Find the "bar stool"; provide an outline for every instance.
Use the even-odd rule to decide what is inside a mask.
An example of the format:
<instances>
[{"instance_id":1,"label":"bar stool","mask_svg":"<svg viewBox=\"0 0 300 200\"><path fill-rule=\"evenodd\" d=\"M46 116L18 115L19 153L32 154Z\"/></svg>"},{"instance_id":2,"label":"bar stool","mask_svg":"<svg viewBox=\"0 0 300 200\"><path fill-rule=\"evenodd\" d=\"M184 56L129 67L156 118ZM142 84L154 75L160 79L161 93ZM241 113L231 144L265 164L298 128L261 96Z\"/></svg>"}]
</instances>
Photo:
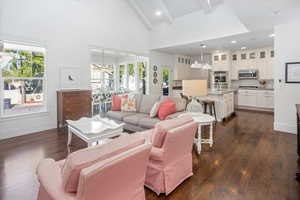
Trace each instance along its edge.
<instances>
[{"instance_id":1,"label":"bar stool","mask_svg":"<svg viewBox=\"0 0 300 200\"><path fill-rule=\"evenodd\" d=\"M215 106L215 102L211 100L202 100L201 102L203 106L204 112L206 115L207 113L207 105L209 109L209 114L212 116L214 116L216 121L217 121L216 112Z\"/></svg>"}]
</instances>

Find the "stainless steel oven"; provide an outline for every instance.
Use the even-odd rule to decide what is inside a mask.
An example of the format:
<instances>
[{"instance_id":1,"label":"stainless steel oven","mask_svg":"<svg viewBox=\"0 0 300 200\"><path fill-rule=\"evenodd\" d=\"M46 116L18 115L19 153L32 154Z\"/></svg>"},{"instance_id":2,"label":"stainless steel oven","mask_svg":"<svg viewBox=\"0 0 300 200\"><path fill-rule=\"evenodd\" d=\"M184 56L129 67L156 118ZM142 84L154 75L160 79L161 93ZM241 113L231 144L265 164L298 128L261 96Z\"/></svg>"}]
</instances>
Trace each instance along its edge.
<instances>
[{"instance_id":1,"label":"stainless steel oven","mask_svg":"<svg viewBox=\"0 0 300 200\"><path fill-rule=\"evenodd\" d=\"M240 70L238 76L239 76L239 80L254 80L258 79L258 70L254 70L254 69L252 70Z\"/></svg>"}]
</instances>

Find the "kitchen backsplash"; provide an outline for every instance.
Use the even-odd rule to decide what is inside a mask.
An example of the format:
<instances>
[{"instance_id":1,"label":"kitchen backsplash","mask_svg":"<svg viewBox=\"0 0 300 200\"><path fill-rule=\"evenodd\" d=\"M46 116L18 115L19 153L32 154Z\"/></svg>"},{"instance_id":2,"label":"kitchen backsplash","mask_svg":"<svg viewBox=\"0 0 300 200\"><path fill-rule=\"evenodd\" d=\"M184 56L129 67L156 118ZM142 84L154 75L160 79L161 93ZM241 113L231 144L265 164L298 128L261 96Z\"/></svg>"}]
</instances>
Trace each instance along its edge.
<instances>
[{"instance_id":1,"label":"kitchen backsplash","mask_svg":"<svg viewBox=\"0 0 300 200\"><path fill-rule=\"evenodd\" d=\"M231 88L237 89L238 88L240 87L238 86L254 86L261 87L260 82L259 84L259 80L235 80L231 81ZM273 89L274 83L274 81L272 80L264 80L266 81L265 88L272 89Z\"/></svg>"}]
</instances>

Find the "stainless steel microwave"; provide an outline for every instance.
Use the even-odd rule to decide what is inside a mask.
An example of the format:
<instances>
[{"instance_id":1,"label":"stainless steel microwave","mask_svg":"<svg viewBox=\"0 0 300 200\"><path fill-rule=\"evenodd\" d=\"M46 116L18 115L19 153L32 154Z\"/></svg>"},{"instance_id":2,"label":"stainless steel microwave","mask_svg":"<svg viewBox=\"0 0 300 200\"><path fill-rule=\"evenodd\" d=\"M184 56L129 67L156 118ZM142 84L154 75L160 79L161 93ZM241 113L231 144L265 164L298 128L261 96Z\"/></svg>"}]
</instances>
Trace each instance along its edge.
<instances>
[{"instance_id":1,"label":"stainless steel microwave","mask_svg":"<svg viewBox=\"0 0 300 200\"><path fill-rule=\"evenodd\" d=\"M258 70L250 69L252 70L240 70L238 74L239 78L239 80L243 80L247 79L254 80L258 79Z\"/></svg>"}]
</instances>

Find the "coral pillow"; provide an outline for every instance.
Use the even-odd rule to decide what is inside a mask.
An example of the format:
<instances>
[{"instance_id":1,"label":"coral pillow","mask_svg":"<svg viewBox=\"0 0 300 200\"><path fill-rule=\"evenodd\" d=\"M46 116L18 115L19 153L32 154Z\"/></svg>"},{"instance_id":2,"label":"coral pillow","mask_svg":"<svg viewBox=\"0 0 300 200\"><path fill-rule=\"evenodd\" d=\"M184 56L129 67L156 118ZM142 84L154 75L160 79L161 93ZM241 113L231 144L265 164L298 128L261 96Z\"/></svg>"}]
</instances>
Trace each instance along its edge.
<instances>
[{"instance_id":1,"label":"coral pillow","mask_svg":"<svg viewBox=\"0 0 300 200\"><path fill-rule=\"evenodd\" d=\"M165 120L167 116L176 112L176 103L169 99L167 99L163 101L160 105L158 111L158 118L161 120Z\"/></svg>"},{"instance_id":2,"label":"coral pillow","mask_svg":"<svg viewBox=\"0 0 300 200\"><path fill-rule=\"evenodd\" d=\"M118 95L113 95L112 100L112 105L111 110L114 111L121 111L121 102L122 96L116 96ZM128 97L128 95L124 95L123 97L126 97L124 98Z\"/></svg>"},{"instance_id":3,"label":"coral pillow","mask_svg":"<svg viewBox=\"0 0 300 200\"><path fill-rule=\"evenodd\" d=\"M112 100L112 105L111 110L114 111L121 111L121 96L113 95Z\"/></svg>"}]
</instances>

